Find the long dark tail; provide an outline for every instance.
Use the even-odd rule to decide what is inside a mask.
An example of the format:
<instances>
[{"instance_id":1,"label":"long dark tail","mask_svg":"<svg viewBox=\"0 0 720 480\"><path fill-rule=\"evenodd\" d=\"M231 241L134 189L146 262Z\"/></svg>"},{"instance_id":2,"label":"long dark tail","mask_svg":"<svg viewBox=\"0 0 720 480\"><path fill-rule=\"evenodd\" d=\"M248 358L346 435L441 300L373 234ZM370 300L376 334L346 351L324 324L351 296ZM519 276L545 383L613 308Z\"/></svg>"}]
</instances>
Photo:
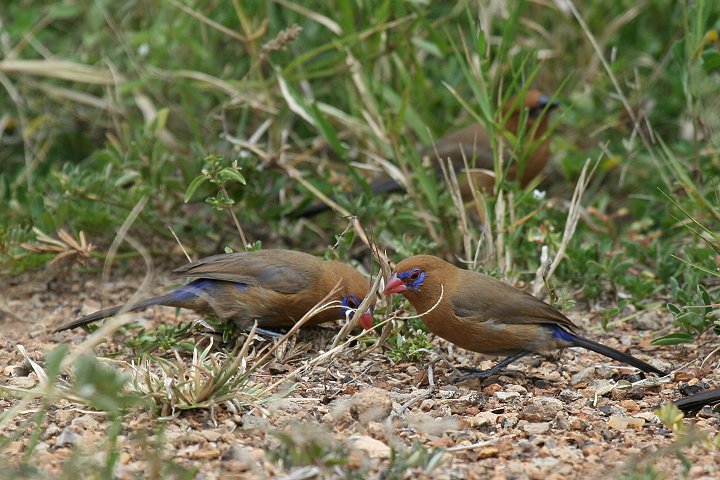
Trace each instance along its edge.
<instances>
[{"instance_id":1,"label":"long dark tail","mask_svg":"<svg viewBox=\"0 0 720 480\"><path fill-rule=\"evenodd\" d=\"M173 305L173 302L177 302L177 298L171 293L162 296L154 297L131 306L122 305L101 310L75 320L59 327L52 332L55 333L87 325L102 319L114 316L122 310L129 312L141 310L154 305Z\"/></svg>"},{"instance_id":2,"label":"long dark tail","mask_svg":"<svg viewBox=\"0 0 720 480\"><path fill-rule=\"evenodd\" d=\"M645 372L652 373L662 376L664 376L668 374L643 361L630 355L612 348L576 335L571 334L564 338L566 338L577 346L579 346L599 353L613 359L635 367Z\"/></svg>"},{"instance_id":3,"label":"long dark tail","mask_svg":"<svg viewBox=\"0 0 720 480\"><path fill-rule=\"evenodd\" d=\"M699 411L706 405L712 405L720 403L720 389L716 389L714 390L709 390L674 401L673 404L686 414L693 414Z\"/></svg>"}]
</instances>

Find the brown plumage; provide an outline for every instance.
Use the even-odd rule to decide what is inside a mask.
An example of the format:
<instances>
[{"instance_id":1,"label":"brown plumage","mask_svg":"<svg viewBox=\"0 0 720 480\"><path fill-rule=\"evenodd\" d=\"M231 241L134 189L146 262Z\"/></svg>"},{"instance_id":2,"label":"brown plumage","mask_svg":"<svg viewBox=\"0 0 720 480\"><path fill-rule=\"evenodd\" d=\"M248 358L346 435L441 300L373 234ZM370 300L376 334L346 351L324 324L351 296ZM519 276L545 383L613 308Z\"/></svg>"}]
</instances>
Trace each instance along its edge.
<instances>
[{"instance_id":1,"label":"brown plumage","mask_svg":"<svg viewBox=\"0 0 720 480\"><path fill-rule=\"evenodd\" d=\"M645 371L665 375L662 371L630 355L581 337L576 334L578 327L559 311L533 296L489 276L476 272L460 269L437 257L426 255L419 255L401 261L396 268L396 272L387 282L385 294L400 293L408 299L429 330L439 336L463 348L481 353L493 355L508 355L509 357L488 371L476 371L468 377L484 377L496 373L513 361L530 353L575 346L587 348Z\"/></svg>"},{"instance_id":2,"label":"brown plumage","mask_svg":"<svg viewBox=\"0 0 720 480\"><path fill-rule=\"evenodd\" d=\"M248 328L256 319L260 328L289 327L299 320L340 282L340 290L330 299L337 301L338 305L317 314L304 325L315 325L343 318L348 311L357 307L369 292L369 280L349 265L335 261L325 261L305 253L286 250L264 250L255 252L221 254L201 259L178 268L173 272L191 282L166 294L146 300L135 305L108 308L83 317L57 328L56 332L78 327L115 315L122 310L129 311L141 310L153 305L163 305L194 310L198 312L232 320L241 328ZM362 316L360 323L365 329L373 326L371 309Z\"/></svg>"},{"instance_id":3,"label":"brown plumage","mask_svg":"<svg viewBox=\"0 0 720 480\"><path fill-rule=\"evenodd\" d=\"M523 151L519 152L520 158L510 164L507 174L510 181L518 177L523 187L543 171L550 157L549 144L550 139L547 133L550 111L559 105L537 90L529 90L523 100L515 96L503 107L504 130L513 135L517 135L522 131L524 135ZM422 157L428 156L434 161L438 156L443 162L449 158L457 171L465 171L464 155L471 170L467 173L472 176L477 189L492 190L495 180L492 145L484 125L480 123L475 123L445 135L432 145L420 151ZM472 199L470 183L467 179L461 179L461 194L466 201ZM522 111L528 112L526 124L522 125ZM505 161L507 166L509 156L506 154ZM506 135L502 138L508 146Z\"/></svg>"}]
</instances>

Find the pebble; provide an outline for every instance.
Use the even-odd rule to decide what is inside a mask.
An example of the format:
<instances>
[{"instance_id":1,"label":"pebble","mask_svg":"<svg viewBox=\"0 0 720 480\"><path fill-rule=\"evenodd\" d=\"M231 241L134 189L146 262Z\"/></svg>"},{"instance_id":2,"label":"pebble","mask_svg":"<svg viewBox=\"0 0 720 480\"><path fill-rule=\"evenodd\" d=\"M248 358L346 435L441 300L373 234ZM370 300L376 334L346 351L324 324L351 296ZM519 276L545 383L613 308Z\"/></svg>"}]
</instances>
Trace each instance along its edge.
<instances>
[{"instance_id":1,"label":"pebble","mask_svg":"<svg viewBox=\"0 0 720 480\"><path fill-rule=\"evenodd\" d=\"M641 429L644 425L646 421L642 418L632 417L627 417L616 415L611 415L608 421L608 426L613 429L622 431L630 427L630 428Z\"/></svg>"},{"instance_id":2,"label":"pebble","mask_svg":"<svg viewBox=\"0 0 720 480\"><path fill-rule=\"evenodd\" d=\"M76 444L79 438L77 434L73 432L69 429L71 427L66 427L58 436L55 441L55 446L57 447L68 446Z\"/></svg>"},{"instance_id":3,"label":"pebble","mask_svg":"<svg viewBox=\"0 0 720 480\"><path fill-rule=\"evenodd\" d=\"M520 393L512 391L509 392L505 391L499 391L494 394L497 399L503 402L507 401L510 399L514 398L518 398L521 396Z\"/></svg>"},{"instance_id":4,"label":"pebble","mask_svg":"<svg viewBox=\"0 0 720 480\"><path fill-rule=\"evenodd\" d=\"M563 408L563 403L558 399L551 397L535 397L530 400L529 404L520 415L520 418L529 422L540 422L553 420Z\"/></svg>"},{"instance_id":5,"label":"pebble","mask_svg":"<svg viewBox=\"0 0 720 480\"><path fill-rule=\"evenodd\" d=\"M212 430L204 430L199 432L200 435L210 442L217 442L222 437L222 433Z\"/></svg>"},{"instance_id":6,"label":"pebble","mask_svg":"<svg viewBox=\"0 0 720 480\"><path fill-rule=\"evenodd\" d=\"M624 400L620 401L619 405L623 408L624 408L629 412L635 412L639 411L639 407L637 403L633 400L626 399L628 400Z\"/></svg>"},{"instance_id":7,"label":"pebble","mask_svg":"<svg viewBox=\"0 0 720 480\"><path fill-rule=\"evenodd\" d=\"M537 435L545 433L550 430L550 422L538 422L538 423L523 421L518 422L519 429L520 428L525 432L532 435Z\"/></svg>"},{"instance_id":8,"label":"pebble","mask_svg":"<svg viewBox=\"0 0 720 480\"><path fill-rule=\"evenodd\" d=\"M390 454L390 447L384 443L371 437L362 435L354 435L347 438L346 443L349 448L355 450L362 450L372 459L382 459L389 458Z\"/></svg>"},{"instance_id":9,"label":"pebble","mask_svg":"<svg viewBox=\"0 0 720 480\"><path fill-rule=\"evenodd\" d=\"M527 389L521 385L511 384L506 387L506 390L510 392L517 392L521 394L525 394L527 393Z\"/></svg>"},{"instance_id":10,"label":"pebble","mask_svg":"<svg viewBox=\"0 0 720 480\"><path fill-rule=\"evenodd\" d=\"M583 398L583 397L580 393L575 390L563 389L559 394L560 399L566 402L570 402Z\"/></svg>"},{"instance_id":11,"label":"pebble","mask_svg":"<svg viewBox=\"0 0 720 480\"><path fill-rule=\"evenodd\" d=\"M372 387L361 391L353 395L350 400L351 405L350 412L353 417L365 424L371 421L381 420L387 418L392 411L392 401L387 390L375 387Z\"/></svg>"},{"instance_id":12,"label":"pebble","mask_svg":"<svg viewBox=\"0 0 720 480\"><path fill-rule=\"evenodd\" d=\"M499 415L493 413L488 411L484 411L479 413L472 417L469 417L467 420L471 427L479 427L485 425L494 425L496 422Z\"/></svg>"}]
</instances>

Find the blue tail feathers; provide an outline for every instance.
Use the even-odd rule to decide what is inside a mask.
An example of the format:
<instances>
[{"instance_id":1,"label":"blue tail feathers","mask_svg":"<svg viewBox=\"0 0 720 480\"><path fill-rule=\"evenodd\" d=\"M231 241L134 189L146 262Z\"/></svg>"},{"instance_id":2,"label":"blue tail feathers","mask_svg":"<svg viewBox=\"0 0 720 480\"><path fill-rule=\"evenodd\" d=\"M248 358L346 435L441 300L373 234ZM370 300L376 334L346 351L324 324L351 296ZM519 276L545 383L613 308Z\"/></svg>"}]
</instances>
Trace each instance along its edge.
<instances>
[{"instance_id":1,"label":"blue tail feathers","mask_svg":"<svg viewBox=\"0 0 720 480\"><path fill-rule=\"evenodd\" d=\"M565 329L560 326L555 324L547 325L552 330L554 338L565 341L573 343L577 337L577 336Z\"/></svg>"},{"instance_id":2,"label":"blue tail feathers","mask_svg":"<svg viewBox=\"0 0 720 480\"><path fill-rule=\"evenodd\" d=\"M212 297L213 291L219 288L223 285L231 284L240 291L244 291L250 286L243 283L237 283L207 279L199 279L178 288L164 295L148 299L133 305L123 305L104 309L81 318L57 328L54 332L58 332L86 325L115 315L122 311L137 311L155 305L162 305L178 307L185 307L184 302L192 302L199 297Z\"/></svg>"}]
</instances>

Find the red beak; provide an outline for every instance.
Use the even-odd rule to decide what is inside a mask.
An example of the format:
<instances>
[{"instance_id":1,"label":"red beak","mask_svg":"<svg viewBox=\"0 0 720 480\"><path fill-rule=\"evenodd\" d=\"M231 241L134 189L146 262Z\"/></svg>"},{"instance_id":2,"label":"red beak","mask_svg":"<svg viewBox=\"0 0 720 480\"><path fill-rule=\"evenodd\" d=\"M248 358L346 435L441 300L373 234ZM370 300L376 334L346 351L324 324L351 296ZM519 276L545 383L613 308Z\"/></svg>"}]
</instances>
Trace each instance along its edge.
<instances>
[{"instance_id":1,"label":"red beak","mask_svg":"<svg viewBox=\"0 0 720 480\"><path fill-rule=\"evenodd\" d=\"M366 330L369 330L373 328L373 316L371 312L367 311L361 315L359 322L358 322L361 327Z\"/></svg>"},{"instance_id":2,"label":"red beak","mask_svg":"<svg viewBox=\"0 0 720 480\"><path fill-rule=\"evenodd\" d=\"M389 278L383 293L384 295L388 295L396 293L401 293L407 290L407 287L404 282L397 277L397 274L394 274Z\"/></svg>"}]
</instances>

